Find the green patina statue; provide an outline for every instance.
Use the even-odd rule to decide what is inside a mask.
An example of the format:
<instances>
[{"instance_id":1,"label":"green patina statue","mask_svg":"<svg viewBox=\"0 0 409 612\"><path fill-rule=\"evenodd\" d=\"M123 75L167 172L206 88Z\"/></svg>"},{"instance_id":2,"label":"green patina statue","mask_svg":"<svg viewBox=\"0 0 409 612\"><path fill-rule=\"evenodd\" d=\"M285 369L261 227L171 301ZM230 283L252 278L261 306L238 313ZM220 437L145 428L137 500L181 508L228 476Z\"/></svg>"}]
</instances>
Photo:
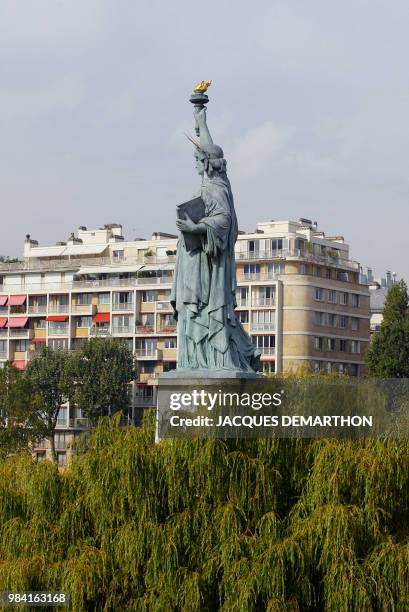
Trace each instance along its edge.
<instances>
[{"instance_id":1,"label":"green patina statue","mask_svg":"<svg viewBox=\"0 0 409 612\"><path fill-rule=\"evenodd\" d=\"M198 141L191 139L195 145L196 168L202 179L201 189L194 199L182 206L176 225L181 232L177 247L176 265L171 297L171 301L178 324L178 370L226 370L251 373L259 369L260 355L243 328L235 313L236 300L235 295L237 285L234 248L238 233L237 220L230 183L226 173L226 162L221 148L213 143L206 121L206 109L203 104L195 104L194 111ZM191 102L198 102L193 98L201 92L192 95ZM192 211L190 217L186 210Z\"/></svg>"}]
</instances>

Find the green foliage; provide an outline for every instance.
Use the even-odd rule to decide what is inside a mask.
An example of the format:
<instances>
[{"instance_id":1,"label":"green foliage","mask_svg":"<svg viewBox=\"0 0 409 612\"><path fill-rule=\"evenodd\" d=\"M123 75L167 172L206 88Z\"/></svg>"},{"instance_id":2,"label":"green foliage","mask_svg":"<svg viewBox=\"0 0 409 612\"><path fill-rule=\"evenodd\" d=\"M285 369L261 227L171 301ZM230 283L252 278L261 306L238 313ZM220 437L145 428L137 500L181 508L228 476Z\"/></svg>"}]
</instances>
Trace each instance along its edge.
<instances>
[{"instance_id":1,"label":"green foliage","mask_svg":"<svg viewBox=\"0 0 409 612\"><path fill-rule=\"evenodd\" d=\"M118 417L103 420L64 474L47 462L34 465L30 459L18 457L0 463L0 590L66 590L71 594L71 610L186 612L318 611L338 612L387 611L403 612L409 608L409 535L407 521L409 506L409 441L365 439L355 441L262 439L242 440L167 440L153 444L153 419L146 419L143 428L118 428Z\"/></svg>"},{"instance_id":2,"label":"green foliage","mask_svg":"<svg viewBox=\"0 0 409 612\"><path fill-rule=\"evenodd\" d=\"M394 283L388 291L383 312L383 320L379 331L374 336L368 350L366 359L369 375L384 378L409 378L409 311L408 307L409 301L407 287L403 280L398 283Z\"/></svg>"},{"instance_id":3,"label":"green foliage","mask_svg":"<svg viewBox=\"0 0 409 612\"><path fill-rule=\"evenodd\" d=\"M129 383L134 377L134 367L132 352L126 344L117 339L105 338L93 338L88 342L73 356L70 367L70 378L75 382L69 391L70 399L81 407L85 416L95 423L100 416L112 415L115 411L126 409L129 404Z\"/></svg>"},{"instance_id":4,"label":"green foliage","mask_svg":"<svg viewBox=\"0 0 409 612\"><path fill-rule=\"evenodd\" d=\"M31 384L18 369L7 363L4 368L0 370L0 458L23 450L28 451L29 447L41 439L47 434L42 417L40 399L36 394Z\"/></svg>"},{"instance_id":5,"label":"green foliage","mask_svg":"<svg viewBox=\"0 0 409 612\"><path fill-rule=\"evenodd\" d=\"M70 366L72 359L72 355L67 351L56 351L44 346L39 355L29 362L25 374L25 378L41 400L41 413L45 431L45 437L49 438L52 454L56 461L56 455L54 445L54 432L60 407L65 402L72 387L72 379L70 375Z\"/></svg>"}]
</instances>

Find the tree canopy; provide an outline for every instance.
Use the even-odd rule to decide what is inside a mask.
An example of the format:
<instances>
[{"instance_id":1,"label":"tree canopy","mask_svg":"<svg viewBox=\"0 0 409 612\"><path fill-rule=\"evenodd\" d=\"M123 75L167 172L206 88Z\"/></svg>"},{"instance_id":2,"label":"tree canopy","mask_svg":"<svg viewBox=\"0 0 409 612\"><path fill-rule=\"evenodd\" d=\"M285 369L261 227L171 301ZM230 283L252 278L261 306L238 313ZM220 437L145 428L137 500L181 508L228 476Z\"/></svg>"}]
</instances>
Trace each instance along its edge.
<instances>
[{"instance_id":1,"label":"tree canopy","mask_svg":"<svg viewBox=\"0 0 409 612\"><path fill-rule=\"evenodd\" d=\"M116 411L126 409L129 405L129 383L134 379L134 365L132 352L127 345L119 340L110 338L92 338L77 352L73 356L70 366L70 377L74 382L70 391L70 399L82 409L84 415L95 423L99 417L112 415Z\"/></svg>"},{"instance_id":2,"label":"tree canopy","mask_svg":"<svg viewBox=\"0 0 409 612\"><path fill-rule=\"evenodd\" d=\"M379 331L374 334L367 355L367 365L369 374L382 378L409 378L409 300L407 288L405 281L401 281L392 285L387 294L383 311L383 319Z\"/></svg>"}]
</instances>

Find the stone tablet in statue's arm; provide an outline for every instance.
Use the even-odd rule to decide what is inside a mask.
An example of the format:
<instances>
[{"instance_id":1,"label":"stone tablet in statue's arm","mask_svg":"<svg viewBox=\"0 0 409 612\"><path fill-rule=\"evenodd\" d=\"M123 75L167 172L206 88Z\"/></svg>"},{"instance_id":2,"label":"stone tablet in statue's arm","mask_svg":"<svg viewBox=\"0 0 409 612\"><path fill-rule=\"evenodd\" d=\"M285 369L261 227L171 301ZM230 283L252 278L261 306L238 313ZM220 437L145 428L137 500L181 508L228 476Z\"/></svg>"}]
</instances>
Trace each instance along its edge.
<instances>
[{"instance_id":1,"label":"stone tablet in statue's arm","mask_svg":"<svg viewBox=\"0 0 409 612\"><path fill-rule=\"evenodd\" d=\"M205 215L205 205L203 200L200 196L186 202L182 203L177 206L177 219L185 220L187 214L193 222L197 224ZM189 252L201 248L202 244L200 235L186 232L182 232L186 249Z\"/></svg>"}]
</instances>

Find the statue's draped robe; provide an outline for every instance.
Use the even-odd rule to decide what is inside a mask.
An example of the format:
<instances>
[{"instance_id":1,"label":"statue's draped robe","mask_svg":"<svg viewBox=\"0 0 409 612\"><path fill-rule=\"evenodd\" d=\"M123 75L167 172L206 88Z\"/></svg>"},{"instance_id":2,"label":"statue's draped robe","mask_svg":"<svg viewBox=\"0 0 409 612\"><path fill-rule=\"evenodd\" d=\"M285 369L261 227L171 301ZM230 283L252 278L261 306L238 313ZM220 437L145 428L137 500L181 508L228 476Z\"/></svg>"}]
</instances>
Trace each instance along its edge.
<instances>
[{"instance_id":1,"label":"statue's draped robe","mask_svg":"<svg viewBox=\"0 0 409 612\"><path fill-rule=\"evenodd\" d=\"M201 190L201 195L205 205L205 215L200 223L206 225L207 233L200 236L202 247L188 253L185 247L183 233L178 241L175 272L171 296L171 301L178 323L178 368L228 369L232 370L253 371L253 367L257 365L259 354L255 355L255 348L233 311L235 307L236 275L234 247L238 233L238 229L231 188L227 177L224 173L216 177L206 178Z\"/></svg>"}]
</instances>

